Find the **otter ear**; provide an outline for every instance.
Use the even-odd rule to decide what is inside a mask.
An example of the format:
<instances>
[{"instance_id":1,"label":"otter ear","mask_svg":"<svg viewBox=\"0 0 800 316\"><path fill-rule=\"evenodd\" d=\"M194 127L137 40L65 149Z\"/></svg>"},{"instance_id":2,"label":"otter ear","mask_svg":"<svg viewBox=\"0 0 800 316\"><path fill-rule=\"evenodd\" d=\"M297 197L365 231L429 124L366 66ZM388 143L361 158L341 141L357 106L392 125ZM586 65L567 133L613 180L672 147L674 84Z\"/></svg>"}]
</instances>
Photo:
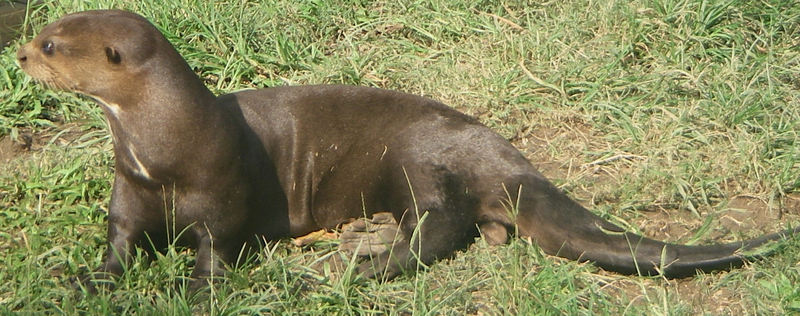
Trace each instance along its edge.
<instances>
[{"instance_id":1,"label":"otter ear","mask_svg":"<svg viewBox=\"0 0 800 316\"><path fill-rule=\"evenodd\" d=\"M105 51L108 61L114 64L119 64L121 61L121 57L119 53L115 48L111 47L107 47L106 46Z\"/></svg>"}]
</instances>

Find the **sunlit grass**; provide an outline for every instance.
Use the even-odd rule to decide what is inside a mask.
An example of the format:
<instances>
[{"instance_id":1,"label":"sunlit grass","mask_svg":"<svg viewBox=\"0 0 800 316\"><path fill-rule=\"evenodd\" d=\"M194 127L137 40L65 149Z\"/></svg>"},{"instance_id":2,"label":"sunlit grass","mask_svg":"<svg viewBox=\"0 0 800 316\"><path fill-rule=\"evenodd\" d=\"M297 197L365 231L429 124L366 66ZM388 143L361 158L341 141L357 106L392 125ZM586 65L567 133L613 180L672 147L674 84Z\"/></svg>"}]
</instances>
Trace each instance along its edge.
<instances>
[{"instance_id":1,"label":"sunlit grass","mask_svg":"<svg viewBox=\"0 0 800 316\"><path fill-rule=\"evenodd\" d=\"M192 1L172 0L152 2L66 0L47 4L32 20L35 30L66 13L95 8L124 8L147 16L169 39L214 92L225 93L245 88L327 83L374 86L425 95L474 116L514 143L563 190L607 219L650 236L674 241L698 243L735 240L798 224L798 124L800 120L800 6L788 0L743 1L687 0L585 1ZM70 278L99 265L105 240L105 211L109 198L114 159L101 110L87 99L37 86L16 67L13 43L0 56L0 140L34 138L32 151L19 150L10 161L0 160L0 301L0 313L173 314L406 314L756 314L780 314L800 311L798 241L790 242L778 256L729 273L718 273L677 281L617 275L544 255L536 247L518 239L504 247L489 247L482 243L425 271L389 282L355 281L308 269L331 245L325 243L303 250L283 241L264 250L257 261L236 268L208 297L187 297L181 286L194 264L190 252L174 248L150 262L136 259L114 292L89 297L73 289Z\"/></svg>"}]
</instances>

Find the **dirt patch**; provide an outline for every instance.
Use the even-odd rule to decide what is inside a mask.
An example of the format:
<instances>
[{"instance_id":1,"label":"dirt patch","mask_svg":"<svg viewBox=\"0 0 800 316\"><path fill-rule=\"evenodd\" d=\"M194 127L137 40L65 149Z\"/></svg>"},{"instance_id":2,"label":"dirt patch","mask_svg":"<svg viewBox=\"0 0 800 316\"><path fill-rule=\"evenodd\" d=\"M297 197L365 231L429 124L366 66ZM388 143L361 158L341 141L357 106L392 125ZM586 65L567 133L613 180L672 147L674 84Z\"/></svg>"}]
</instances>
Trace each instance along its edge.
<instances>
[{"instance_id":1,"label":"dirt patch","mask_svg":"<svg viewBox=\"0 0 800 316\"><path fill-rule=\"evenodd\" d=\"M732 315L744 315L751 311L752 307L746 299L743 292L738 292L728 287L723 287L717 286L718 280L715 278L703 278L702 280L694 279L690 279L678 280L670 282L670 286L678 296L691 305L695 314Z\"/></svg>"},{"instance_id":2,"label":"dirt patch","mask_svg":"<svg viewBox=\"0 0 800 316\"><path fill-rule=\"evenodd\" d=\"M27 129L19 131L17 137L11 137L11 135L4 135L0 136L0 166L3 166L15 160L23 159L40 150L47 145L51 144L63 146L73 143L86 133L86 128L82 127L76 123L69 123L37 130Z\"/></svg>"},{"instance_id":3,"label":"dirt patch","mask_svg":"<svg viewBox=\"0 0 800 316\"><path fill-rule=\"evenodd\" d=\"M731 199L728 207L729 211L719 219L721 224L729 230L734 231L750 228L760 227L777 229L783 227L780 223L797 219L800 215L800 194L796 193L791 193L776 202L779 203L771 203L767 200L756 196L742 195L736 196Z\"/></svg>"},{"instance_id":4,"label":"dirt patch","mask_svg":"<svg viewBox=\"0 0 800 316\"><path fill-rule=\"evenodd\" d=\"M690 239L697 228L703 225L703 220L687 212L663 209L660 209L655 211L649 212L645 215L632 221L632 224L637 227L648 237L660 240L673 242L684 241Z\"/></svg>"},{"instance_id":5,"label":"dirt patch","mask_svg":"<svg viewBox=\"0 0 800 316\"><path fill-rule=\"evenodd\" d=\"M763 198L749 195L739 195L733 197L727 202L727 206L714 214L710 214L712 222L710 230L699 238L699 244L705 244L711 242L727 242L755 237L762 234L776 232L786 228L786 223L792 223L800 220L800 194L792 193L772 203ZM705 218L699 218L688 212L665 209L659 209L633 221L634 225L639 228L649 237L661 240L676 242L687 241L692 239L700 227L704 225Z\"/></svg>"},{"instance_id":6,"label":"dirt patch","mask_svg":"<svg viewBox=\"0 0 800 316\"><path fill-rule=\"evenodd\" d=\"M591 140L597 136L592 134L592 128L577 114L564 113L562 114L551 114L552 118L546 119L538 118L537 122L533 122L525 128L520 131L510 140L514 146L522 151L535 167L547 177L551 179L563 179L572 176L575 172L579 172L579 167L583 165L583 160L579 161L573 158L579 157L588 149L595 149L596 144ZM542 113L535 113L530 116L538 116Z\"/></svg>"},{"instance_id":7,"label":"dirt patch","mask_svg":"<svg viewBox=\"0 0 800 316\"><path fill-rule=\"evenodd\" d=\"M606 293L619 298L621 303L636 305L651 305L653 299L662 299L666 296L668 301L670 296L677 296L684 305L692 310L689 314L732 315L746 315L752 309L745 296L744 292L738 292L733 288L717 286L718 277L690 278L675 280L628 278L617 276L604 272L597 278L605 278L603 288ZM674 311L680 307L674 306Z\"/></svg>"},{"instance_id":8,"label":"dirt patch","mask_svg":"<svg viewBox=\"0 0 800 316\"><path fill-rule=\"evenodd\" d=\"M34 140L33 135L29 133L22 133L15 139L10 136L11 135L0 136L0 164L4 164L11 160L23 155L30 153L32 149Z\"/></svg>"}]
</instances>

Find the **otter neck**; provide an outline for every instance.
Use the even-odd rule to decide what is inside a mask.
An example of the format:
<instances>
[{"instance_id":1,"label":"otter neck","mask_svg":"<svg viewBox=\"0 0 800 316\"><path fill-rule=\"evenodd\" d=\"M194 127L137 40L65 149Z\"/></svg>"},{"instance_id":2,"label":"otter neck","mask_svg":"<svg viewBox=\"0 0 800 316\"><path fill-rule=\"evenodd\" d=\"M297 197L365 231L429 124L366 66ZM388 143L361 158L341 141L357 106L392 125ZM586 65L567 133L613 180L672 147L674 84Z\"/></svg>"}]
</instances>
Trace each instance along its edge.
<instances>
[{"instance_id":1,"label":"otter neck","mask_svg":"<svg viewBox=\"0 0 800 316\"><path fill-rule=\"evenodd\" d=\"M174 107L178 110L200 111L209 110L214 105L216 97L204 84L180 55L173 49L168 52L170 58L160 58L149 66L147 70L150 73L146 75L148 88L146 92L147 98L144 100L147 105L167 107ZM168 102L172 104L163 104L163 102Z\"/></svg>"},{"instance_id":2,"label":"otter neck","mask_svg":"<svg viewBox=\"0 0 800 316\"><path fill-rule=\"evenodd\" d=\"M225 144L235 137L234 127L221 108L215 105L215 97L182 59L161 58L162 62L151 65L140 74L136 74L138 83L132 84L130 89L121 89L116 92L96 97L103 106L111 131L118 168L123 172L145 183L162 184L178 181L192 171L185 169L186 162L195 159L214 159L206 156L206 152L199 152L197 148L209 149L208 155L214 155L213 151L218 144Z\"/></svg>"}]
</instances>

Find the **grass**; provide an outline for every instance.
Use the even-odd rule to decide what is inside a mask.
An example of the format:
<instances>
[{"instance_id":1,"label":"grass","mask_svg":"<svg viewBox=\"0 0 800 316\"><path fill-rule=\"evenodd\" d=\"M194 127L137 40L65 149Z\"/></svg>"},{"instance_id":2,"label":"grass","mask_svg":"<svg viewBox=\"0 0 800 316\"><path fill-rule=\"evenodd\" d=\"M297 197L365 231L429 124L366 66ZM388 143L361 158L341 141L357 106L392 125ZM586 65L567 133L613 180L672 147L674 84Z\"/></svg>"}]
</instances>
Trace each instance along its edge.
<instances>
[{"instance_id":1,"label":"grass","mask_svg":"<svg viewBox=\"0 0 800 316\"><path fill-rule=\"evenodd\" d=\"M203 1L173 0L150 2L64 0L51 2L30 17L35 30L69 12L112 7L137 11L155 23L214 92L223 93L245 88L297 84L338 83L383 87L428 96L476 117L514 143L549 177L571 196L609 220L652 237L683 243L704 243L737 240L797 224L800 217L798 129L800 117L800 7L788 0L500 1L319 1ZM0 175L0 309L3 314L191 314L569 314L780 314L800 312L800 242L791 240L777 256L734 271L709 274L683 280L622 276L545 255L521 239L501 247L488 247L480 240L468 251L433 265L430 269L389 282L350 281L336 273L317 273L308 268L336 244L322 241L303 250L284 240L261 252L260 260L235 269L207 298L189 297L180 289L193 264L190 252L175 248L152 261L136 259L113 292L89 297L71 289L69 278L99 265L105 238L105 209L109 200L114 158L101 110L91 102L68 93L53 92L33 83L15 66L13 43L0 54ZM18 149L27 139L31 150Z\"/></svg>"}]
</instances>

